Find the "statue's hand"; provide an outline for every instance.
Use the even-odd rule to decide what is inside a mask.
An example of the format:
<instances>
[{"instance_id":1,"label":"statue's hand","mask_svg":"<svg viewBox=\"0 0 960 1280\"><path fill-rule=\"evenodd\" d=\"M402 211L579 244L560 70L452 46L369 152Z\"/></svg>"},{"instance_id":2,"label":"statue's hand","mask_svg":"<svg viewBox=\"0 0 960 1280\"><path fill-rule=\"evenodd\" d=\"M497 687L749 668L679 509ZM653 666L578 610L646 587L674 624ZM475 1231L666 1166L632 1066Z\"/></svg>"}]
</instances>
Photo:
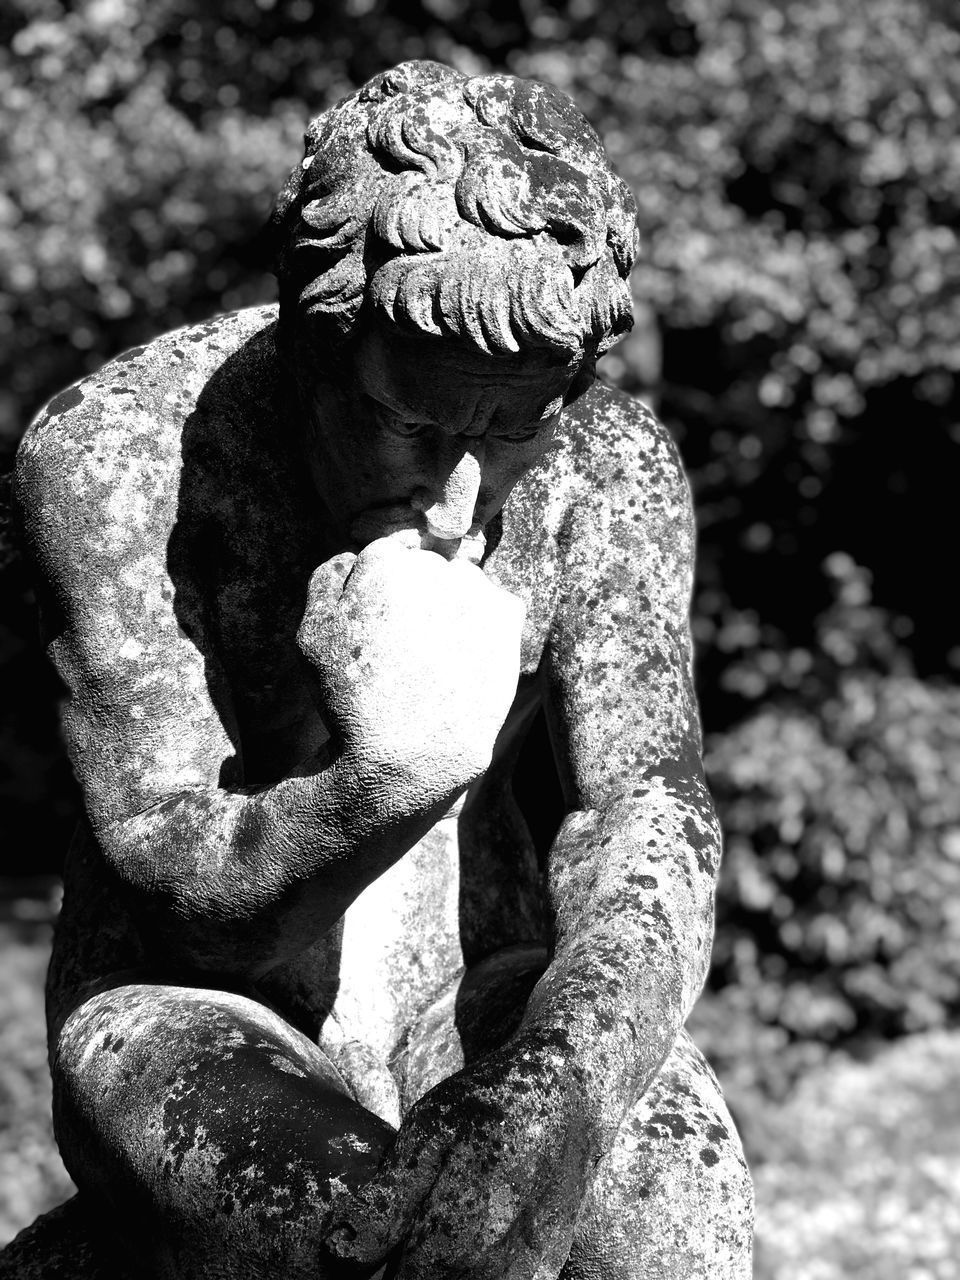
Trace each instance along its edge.
<instances>
[{"instance_id":1,"label":"statue's hand","mask_svg":"<svg viewBox=\"0 0 960 1280\"><path fill-rule=\"evenodd\" d=\"M490 762L494 743L517 689L524 608L518 599L495 585L475 565L407 547L391 537L372 542L355 559L342 555L320 567L313 576L298 643L316 673L324 716L346 753L391 778L403 777L435 798L455 795L480 775Z\"/></svg>"},{"instance_id":2,"label":"statue's hand","mask_svg":"<svg viewBox=\"0 0 960 1280\"><path fill-rule=\"evenodd\" d=\"M393 1252L399 1280L556 1280L571 1248L574 1229L599 1154L598 1127L592 1122L578 1074L570 1069L565 1050L520 1039L434 1088L412 1108L375 1178L354 1197L340 1206L325 1246L338 1257L374 1266Z\"/></svg>"}]
</instances>

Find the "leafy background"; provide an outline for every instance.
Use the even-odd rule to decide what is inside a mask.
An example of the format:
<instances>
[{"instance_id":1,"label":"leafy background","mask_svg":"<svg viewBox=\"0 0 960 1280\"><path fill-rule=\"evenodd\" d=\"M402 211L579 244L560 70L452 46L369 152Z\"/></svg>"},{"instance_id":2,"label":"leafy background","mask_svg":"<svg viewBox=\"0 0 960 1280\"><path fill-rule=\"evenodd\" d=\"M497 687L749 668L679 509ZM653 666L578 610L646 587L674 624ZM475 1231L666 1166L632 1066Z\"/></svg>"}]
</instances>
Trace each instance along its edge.
<instances>
[{"instance_id":1,"label":"leafy background","mask_svg":"<svg viewBox=\"0 0 960 1280\"><path fill-rule=\"evenodd\" d=\"M436 57L470 73L501 69L554 82L580 102L638 197L643 250L634 281L638 327L605 362L608 377L653 402L678 439L696 495L701 553L693 613L708 764L727 837L714 967L693 1028L719 1069L748 1143L760 1193L758 1275L769 1278L946 1276L959 1249L960 1123L947 1086L960 1064L960 698L954 682L960 659L949 552L955 544L960 344L960 14L953 0L228 0L5 0L0 20L0 471L7 470L27 420L48 396L118 351L174 326L274 296L261 229L285 172L298 157L304 121L378 70L406 57ZM5 566L0 618L0 804L5 851L3 1045L10 1065L0 1080L0 1224L8 1235L64 1188L44 1127L44 1070L36 1019L50 889L78 802L56 733L57 686L42 662L22 564Z\"/></svg>"}]
</instances>

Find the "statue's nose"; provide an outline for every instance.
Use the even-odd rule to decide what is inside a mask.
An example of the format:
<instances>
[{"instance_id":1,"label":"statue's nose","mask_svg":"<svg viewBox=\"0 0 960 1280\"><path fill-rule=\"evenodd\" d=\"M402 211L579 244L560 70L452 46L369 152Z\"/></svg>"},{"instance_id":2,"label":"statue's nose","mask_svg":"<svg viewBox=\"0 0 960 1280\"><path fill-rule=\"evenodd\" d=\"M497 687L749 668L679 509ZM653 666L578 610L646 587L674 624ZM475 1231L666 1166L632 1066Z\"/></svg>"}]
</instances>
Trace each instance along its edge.
<instances>
[{"instance_id":1,"label":"statue's nose","mask_svg":"<svg viewBox=\"0 0 960 1280\"><path fill-rule=\"evenodd\" d=\"M455 450L449 464L442 466L447 475L434 486L417 490L412 499L412 505L423 512L429 533L436 538L445 540L463 538L472 526L481 481L484 445L483 440L471 440L469 447L464 448L462 442L450 441Z\"/></svg>"}]
</instances>

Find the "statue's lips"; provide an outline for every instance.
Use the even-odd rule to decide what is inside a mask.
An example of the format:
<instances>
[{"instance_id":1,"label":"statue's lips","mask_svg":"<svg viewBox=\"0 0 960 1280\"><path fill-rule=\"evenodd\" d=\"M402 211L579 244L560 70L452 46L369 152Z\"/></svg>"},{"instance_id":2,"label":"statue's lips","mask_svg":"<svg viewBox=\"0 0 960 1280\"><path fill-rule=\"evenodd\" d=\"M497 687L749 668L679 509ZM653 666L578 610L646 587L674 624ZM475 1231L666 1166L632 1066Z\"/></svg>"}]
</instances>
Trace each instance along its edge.
<instances>
[{"instance_id":1,"label":"statue's lips","mask_svg":"<svg viewBox=\"0 0 960 1280\"><path fill-rule=\"evenodd\" d=\"M350 537L362 546L376 539L406 530L416 531L418 535L423 525L422 516L408 504L396 504L368 508L352 519L349 526Z\"/></svg>"},{"instance_id":2,"label":"statue's lips","mask_svg":"<svg viewBox=\"0 0 960 1280\"><path fill-rule=\"evenodd\" d=\"M446 559L465 559L475 564L480 564L486 545L486 539L481 525L475 523L464 536L457 538L445 538L432 531L422 514L406 503L370 508L354 518L349 524L349 536L361 548L381 537L395 537L412 548L435 551Z\"/></svg>"}]
</instances>

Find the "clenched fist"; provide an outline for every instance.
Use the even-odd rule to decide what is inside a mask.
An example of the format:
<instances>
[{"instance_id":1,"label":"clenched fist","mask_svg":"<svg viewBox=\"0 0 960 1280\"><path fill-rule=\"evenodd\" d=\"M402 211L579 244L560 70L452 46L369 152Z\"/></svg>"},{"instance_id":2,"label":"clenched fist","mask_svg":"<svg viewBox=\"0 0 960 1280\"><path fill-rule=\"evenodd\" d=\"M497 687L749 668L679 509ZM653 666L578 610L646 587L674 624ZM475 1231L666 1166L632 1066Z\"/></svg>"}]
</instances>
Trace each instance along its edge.
<instances>
[{"instance_id":1,"label":"clenched fist","mask_svg":"<svg viewBox=\"0 0 960 1280\"><path fill-rule=\"evenodd\" d=\"M337 1206L325 1246L335 1257L370 1267L392 1255L398 1269L387 1273L403 1280L556 1280L570 1251L575 1228L601 1152L600 1133L583 1080L563 1035L522 1032L513 1042L437 1085L412 1107L372 1181Z\"/></svg>"},{"instance_id":2,"label":"clenched fist","mask_svg":"<svg viewBox=\"0 0 960 1280\"><path fill-rule=\"evenodd\" d=\"M477 566L408 547L395 537L376 540L355 557L345 553L319 567L313 575L297 643L316 673L324 718L342 748L354 761L423 792L422 803L431 804L456 796L485 770L517 688L524 607L519 599L491 583Z\"/></svg>"}]
</instances>

